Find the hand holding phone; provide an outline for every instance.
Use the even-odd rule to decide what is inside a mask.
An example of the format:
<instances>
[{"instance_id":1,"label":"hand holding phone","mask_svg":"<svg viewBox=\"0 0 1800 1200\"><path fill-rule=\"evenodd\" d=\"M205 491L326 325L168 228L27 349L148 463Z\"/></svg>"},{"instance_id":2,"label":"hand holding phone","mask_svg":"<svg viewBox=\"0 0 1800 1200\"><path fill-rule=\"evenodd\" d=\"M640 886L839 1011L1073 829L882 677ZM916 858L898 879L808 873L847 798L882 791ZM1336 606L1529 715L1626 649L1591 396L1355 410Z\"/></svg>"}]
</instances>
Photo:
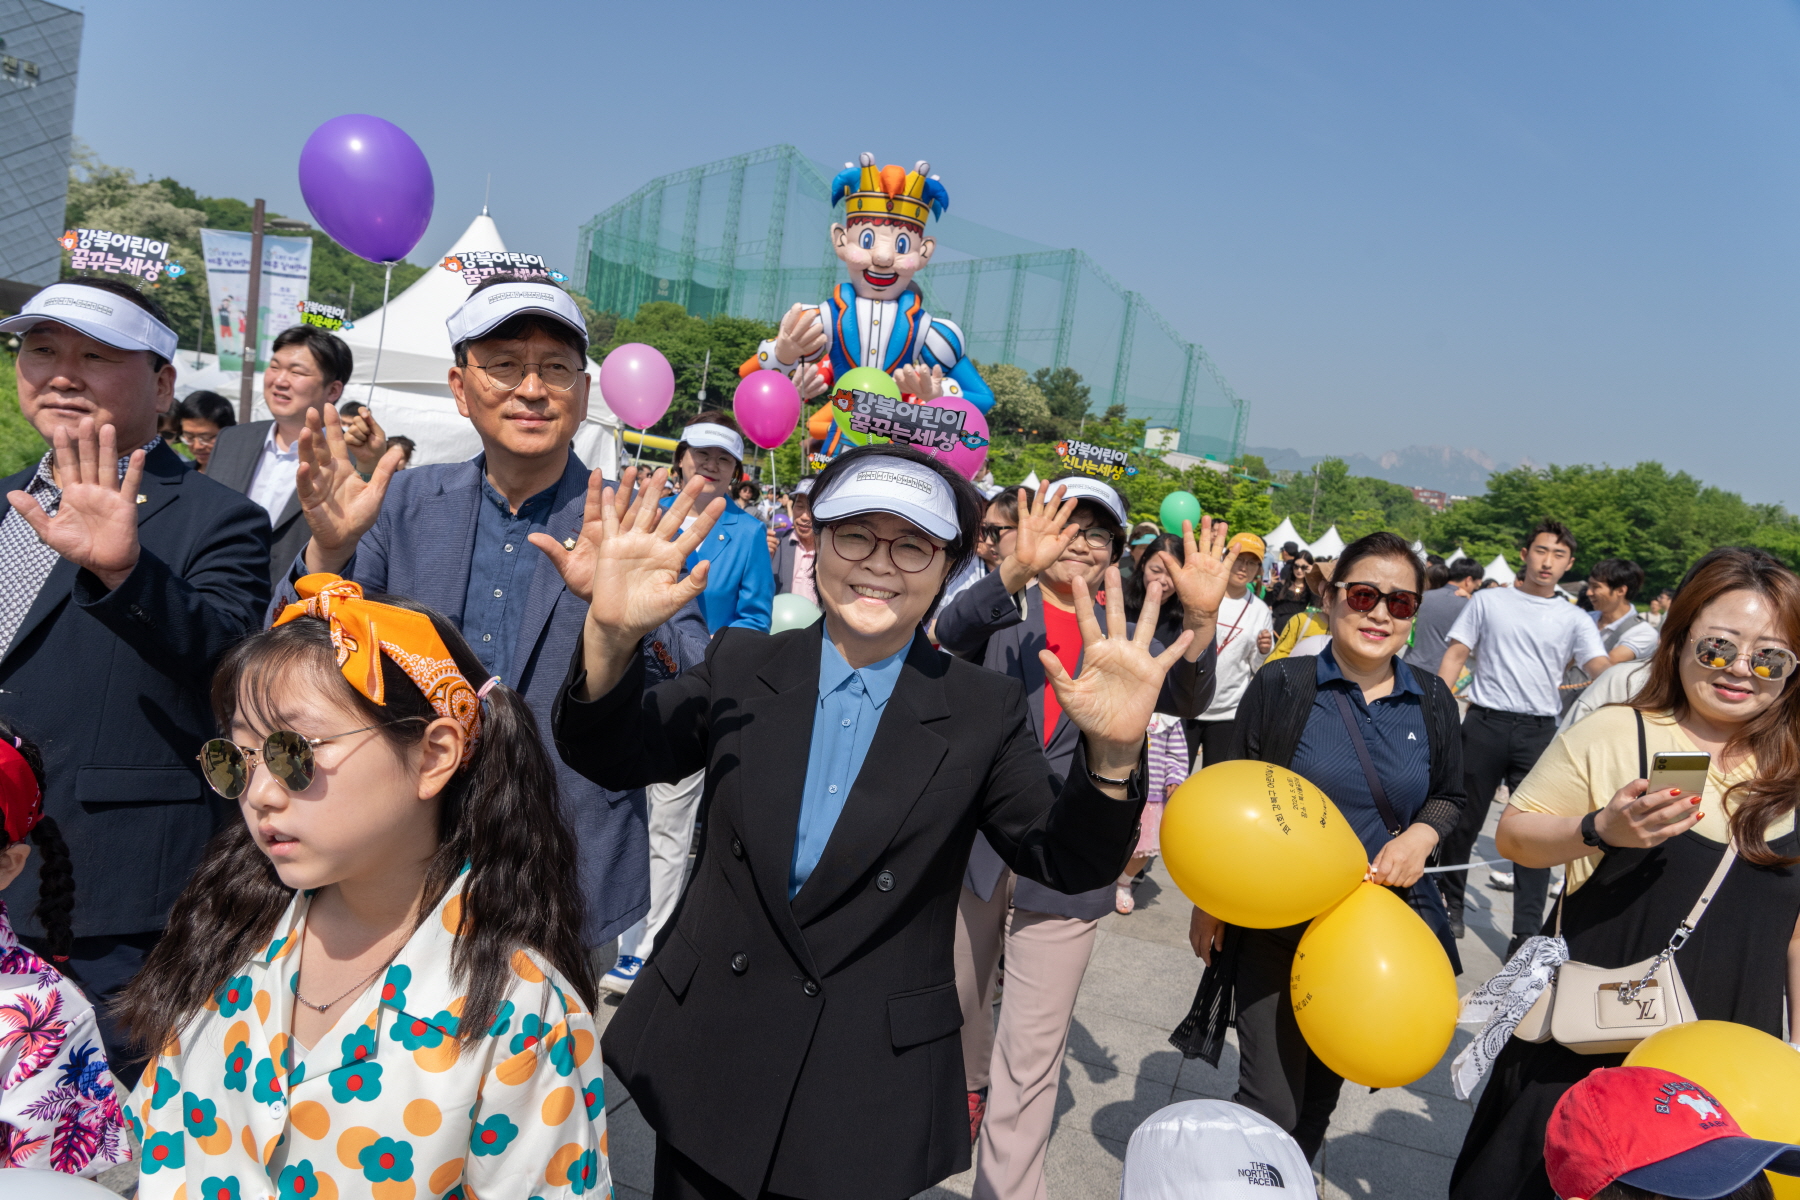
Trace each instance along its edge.
<instances>
[{"instance_id":1,"label":"hand holding phone","mask_svg":"<svg viewBox=\"0 0 1800 1200\"><path fill-rule=\"evenodd\" d=\"M1595 819L1595 830L1608 846L1649 849L1694 827L1704 815L1701 805L1711 755L1699 752L1660 753L1653 756L1650 779L1634 780L1619 791Z\"/></svg>"}]
</instances>

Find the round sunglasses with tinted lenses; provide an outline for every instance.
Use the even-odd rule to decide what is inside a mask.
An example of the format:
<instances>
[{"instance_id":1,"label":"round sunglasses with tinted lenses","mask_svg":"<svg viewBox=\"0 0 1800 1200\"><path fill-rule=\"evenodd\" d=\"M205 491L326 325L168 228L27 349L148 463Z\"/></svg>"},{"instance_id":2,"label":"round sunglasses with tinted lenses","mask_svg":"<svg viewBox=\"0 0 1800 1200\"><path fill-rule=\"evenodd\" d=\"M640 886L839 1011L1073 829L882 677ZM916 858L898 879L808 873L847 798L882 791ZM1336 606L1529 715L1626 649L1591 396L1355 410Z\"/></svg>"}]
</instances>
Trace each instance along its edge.
<instances>
[{"instance_id":1,"label":"round sunglasses with tinted lenses","mask_svg":"<svg viewBox=\"0 0 1800 1200\"><path fill-rule=\"evenodd\" d=\"M1748 654L1750 670L1753 675L1764 680L1777 681L1790 677L1800 660L1792 651L1778 647L1765 647ZM1726 638L1717 636L1698 639L1695 648L1696 658L1701 665L1716 670L1729 670L1745 653L1738 644Z\"/></svg>"},{"instance_id":2,"label":"round sunglasses with tinted lenses","mask_svg":"<svg viewBox=\"0 0 1800 1200\"><path fill-rule=\"evenodd\" d=\"M1407 620L1414 616L1420 604L1420 595L1417 591L1399 590L1384 592L1369 583L1340 583L1335 585L1343 591L1345 602L1351 610L1360 613L1372 612L1380 601L1386 599L1389 615L1395 620Z\"/></svg>"},{"instance_id":3,"label":"round sunglasses with tinted lenses","mask_svg":"<svg viewBox=\"0 0 1800 1200\"><path fill-rule=\"evenodd\" d=\"M197 758L208 783L217 794L228 800L239 800L246 791L258 757L276 779L290 791L301 792L311 786L315 772L315 748L321 744L379 727L371 725L327 737L309 739L292 730L276 730L270 733L261 747L246 749L224 738L215 738L206 742Z\"/></svg>"}]
</instances>

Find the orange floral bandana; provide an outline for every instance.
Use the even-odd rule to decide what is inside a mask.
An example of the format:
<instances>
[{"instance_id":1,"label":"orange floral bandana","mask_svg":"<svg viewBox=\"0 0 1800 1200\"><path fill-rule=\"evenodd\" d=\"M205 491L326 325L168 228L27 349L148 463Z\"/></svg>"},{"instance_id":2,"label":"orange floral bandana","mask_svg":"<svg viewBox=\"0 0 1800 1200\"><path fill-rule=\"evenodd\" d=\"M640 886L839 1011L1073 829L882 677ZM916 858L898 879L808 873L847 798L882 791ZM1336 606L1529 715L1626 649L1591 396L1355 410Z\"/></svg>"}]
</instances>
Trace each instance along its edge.
<instances>
[{"instance_id":1,"label":"orange floral bandana","mask_svg":"<svg viewBox=\"0 0 1800 1200\"><path fill-rule=\"evenodd\" d=\"M438 716L453 719L464 729L465 739L461 763L467 766L479 741L481 699L456 664L431 620L424 614L364 599L361 585L327 572L303 576L295 585L301 601L287 606L273 624L278 626L305 615L327 621L339 669L355 689L376 704L385 704L380 657L383 653L413 680Z\"/></svg>"}]
</instances>

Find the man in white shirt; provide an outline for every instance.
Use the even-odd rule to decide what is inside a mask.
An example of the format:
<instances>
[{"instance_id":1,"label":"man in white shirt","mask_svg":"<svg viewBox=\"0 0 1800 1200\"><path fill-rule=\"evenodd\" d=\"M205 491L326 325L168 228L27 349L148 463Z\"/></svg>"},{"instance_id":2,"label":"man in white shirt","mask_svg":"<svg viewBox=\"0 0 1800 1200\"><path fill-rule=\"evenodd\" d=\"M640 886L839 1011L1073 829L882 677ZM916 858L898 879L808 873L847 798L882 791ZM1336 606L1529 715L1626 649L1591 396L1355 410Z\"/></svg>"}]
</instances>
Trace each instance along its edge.
<instances>
[{"instance_id":1,"label":"man in white shirt","mask_svg":"<svg viewBox=\"0 0 1800 1200\"><path fill-rule=\"evenodd\" d=\"M1438 673L1452 688L1473 651L1477 652L1468 693L1471 704L1463 725L1466 802L1460 824L1443 843L1442 866L1466 865L1500 783L1515 789L1556 735L1565 663L1574 660L1591 680L1611 664L1599 632L1584 612L1554 595L1557 583L1572 564L1576 543L1566 526L1546 518L1530 529L1523 551L1523 569L1514 587L1477 591L1453 624ZM1516 866L1511 952L1542 925L1550 870ZM1448 871L1439 879L1454 933L1462 936L1467 871Z\"/></svg>"},{"instance_id":2,"label":"man in white shirt","mask_svg":"<svg viewBox=\"0 0 1800 1200\"><path fill-rule=\"evenodd\" d=\"M1264 541L1250 532L1233 535L1226 550L1233 564L1216 624L1215 643L1217 647L1216 689L1212 703L1197 720L1199 758L1196 767L1223 761L1228 756L1236 710L1252 676L1259 670L1273 644L1273 619L1269 606L1249 590L1249 583L1259 575L1266 552Z\"/></svg>"},{"instance_id":3,"label":"man in white shirt","mask_svg":"<svg viewBox=\"0 0 1800 1200\"><path fill-rule=\"evenodd\" d=\"M1636 613L1634 599L1644 583L1645 573L1639 565L1629 560L1607 559L1596 563L1590 572L1587 594L1594 607L1596 623L1612 664L1649 660L1659 641L1657 629Z\"/></svg>"}]
</instances>

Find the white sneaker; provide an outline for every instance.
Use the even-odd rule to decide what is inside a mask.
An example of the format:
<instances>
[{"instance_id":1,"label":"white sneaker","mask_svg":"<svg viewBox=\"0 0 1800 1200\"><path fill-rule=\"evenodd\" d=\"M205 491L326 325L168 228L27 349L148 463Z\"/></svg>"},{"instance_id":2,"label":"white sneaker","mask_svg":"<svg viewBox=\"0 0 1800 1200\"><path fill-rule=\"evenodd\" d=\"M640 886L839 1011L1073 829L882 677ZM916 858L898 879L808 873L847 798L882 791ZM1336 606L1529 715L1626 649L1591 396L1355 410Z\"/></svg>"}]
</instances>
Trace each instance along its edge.
<instances>
[{"instance_id":1,"label":"white sneaker","mask_svg":"<svg viewBox=\"0 0 1800 1200\"><path fill-rule=\"evenodd\" d=\"M1488 882L1489 888L1496 891L1509 892L1513 891L1515 885L1513 873L1494 870L1490 870Z\"/></svg>"},{"instance_id":2,"label":"white sneaker","mask_svg":"<svg viewBox=\"0 0 1800 1200\"><path fill-rule=\"evenodd\" d=\"M600 989L613 994L623 995L627 993L638 975L644 963L643 958L622 955L613 968L604 974L598 982Z\"/></svg>"}]
</instances>

